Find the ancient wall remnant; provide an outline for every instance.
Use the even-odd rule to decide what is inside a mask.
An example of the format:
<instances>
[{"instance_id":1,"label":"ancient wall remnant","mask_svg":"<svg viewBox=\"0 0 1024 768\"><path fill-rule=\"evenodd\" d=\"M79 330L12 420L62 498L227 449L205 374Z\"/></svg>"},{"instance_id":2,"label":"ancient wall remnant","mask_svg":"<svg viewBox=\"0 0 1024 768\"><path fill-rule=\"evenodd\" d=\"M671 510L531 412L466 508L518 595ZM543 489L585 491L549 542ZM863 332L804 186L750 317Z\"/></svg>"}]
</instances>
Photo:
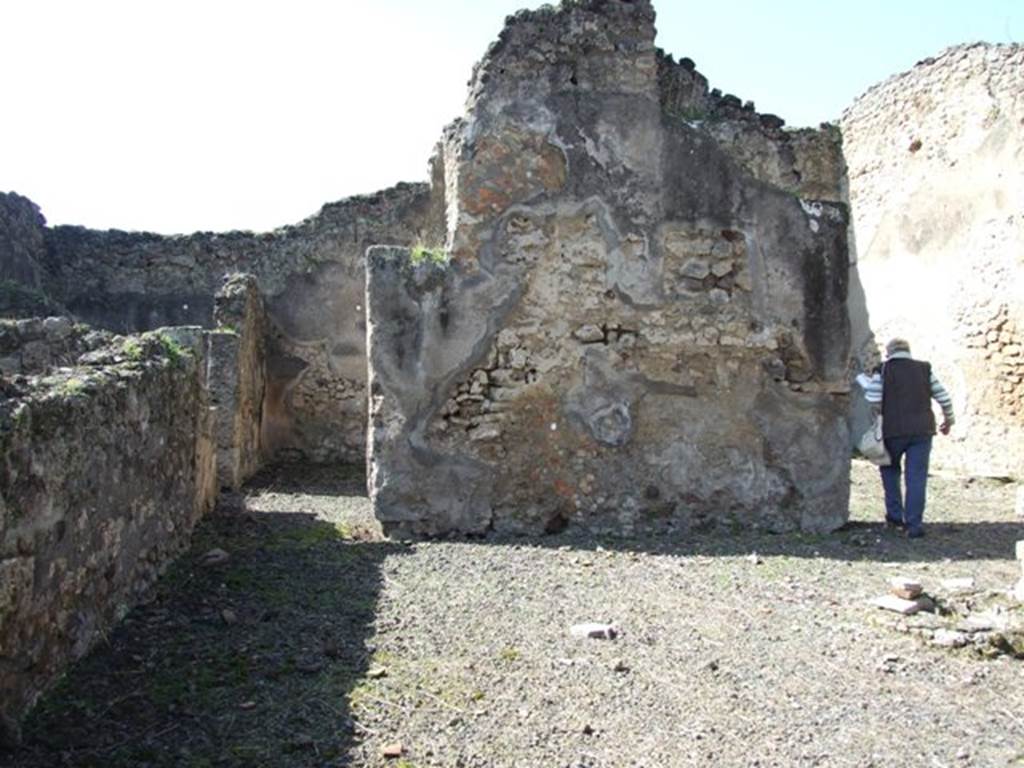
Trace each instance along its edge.
<instances>
[{"instance_id":1,"label":"ancient wall remnant","mask_svg":"<svg viewBox=\"0 0 1024 768\"><path fill-rule=\"evenodd\" d=\"M474 72L466 117L447 129L440 150L448 218L448 261L396 248L371 249L367 271L371 403L370 484L375 510L387 529L401 533L556 530L570 524L621 534L643 527L732 523L825 530L841 525L847 515L848 473L846 376L848 364L846 209L841 202L842 165L837 133L830 129L795 139L778 131L782 122L714 96L688 63L673 64L654 49L654 15L650 3L592 0L516 14Z\"/></svg>"},{"instance_id":2,"label":"ancient wall remnant","mask_svg":"<svg viewBox=\"0 0 1024 768\"><path fill-rule=\"evenodd\" d=\"M40 264L35 285L0 280L0 311L18 316L51 312L51 307L63 307L79 320L122 334L181 324L214 325L214 298L226 275L242 271L254 275L265 301L266 389L265 450L270 454L292 454L318 461L336 460L362 462L365 451L366 399L364 261L367 246L380 242L438 244L443 236L443 213L426 184L400 184L395 188L326 205L318 214L300 223L266 233L199 233L183 236L91 230L70 226L47 228L36 206L17 195L0 195L0 248L1 264ZM36 302L22 312L16 309L27 302Z\"/></svg>"},{"instance_id":3,"label":"ancient wall remnant","mask_svg":"<svg viewBox=\"0 0 1024 768\"><path fill-rule=\"evenodd\" d=\"M933 463L968 474L1024 477L1024 168L1024 46L978 44L954 47L868 90L844 115L841 123L849 172L849 190L856 250L856 273L866 297L866 313L853 315L855 353L865 366L877 359L876 344L898 335L910 339L915 354L929 360L953 396L958 421L951 438L935 441Z\"/></svg>"},{"instance_id":4,"label":"ancient wall remnant","mask_svg":"<svg viewBox=\"0 0 1024 768\"><path fill-rule=\"evenodd\" d=\"M208 352L208 385L214 415L219 483L222 488L237 489L262 466L264 459L262 419L266 385L266 318L263 301L254 276L240 273L229 276L215 298L215 328L207 334Z\"/></svg>"},{"instance_id":5,"label":"ancient wall remnant","mask_svg":"<svg viewBox=\"0 0 1024 768\"><path fill-rule=\"evenodd\" d=\"M41 265L45 259L45 220L37 206L26 198L13 193L7 194L0 193L0 314L6 317L28 317L49 314L57 314L57 306L42 292L42 276Z\"/></svg>"},{"instance_id":6,"label":"ancient wall remnant","mask_svg":"<svg viewBox=\"0 0 1024 768\"><path fill-rule=\"evenodd\" d=\"M0 412L0 714L10 720L20 716L69 661L79 657L140 599L168 561L186 545L194 523L211 507L216 494L212 425L205 383L205 342L198 328L176 330L119 340L85 353L70 367L60 367L34 375L4 378Z\"/></svg>"},{"instance_id":7,"label":"ancient wall remnant","mask_svg":"<svg viewBox=\"0 0 1024 768\"><path fill-rule=\"evenodd\" d=\"M77 323L71 317L53 316L27 318L20 320L0 320L0 374L11 376L44 373L53 367L73 365L82 355L110 343L112 334Z\"/></svg>"}]
</instances>

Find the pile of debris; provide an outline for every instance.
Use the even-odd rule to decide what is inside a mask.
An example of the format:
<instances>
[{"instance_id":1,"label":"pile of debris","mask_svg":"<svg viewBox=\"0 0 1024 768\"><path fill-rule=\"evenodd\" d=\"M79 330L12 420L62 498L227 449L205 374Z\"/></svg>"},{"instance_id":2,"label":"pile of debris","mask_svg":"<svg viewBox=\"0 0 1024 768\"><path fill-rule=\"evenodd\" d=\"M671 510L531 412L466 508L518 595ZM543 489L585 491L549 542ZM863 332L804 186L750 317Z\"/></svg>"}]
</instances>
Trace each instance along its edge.
<instances>
[{"instance_id":1,"label":"pile of debris","mask_svg":"<svg viewBox=\"0 0 1024 768\"><path fill-rule=\"evenodd\" d=\"M968 648L986 658L1003 655L1024 659L1024 541L1017 541L1016 556L1021 566L1021 579L1013 589L985 589L977 587L973 578L951 578L940 581L940 590L933 594L925 593L921 581L901 576L890 579L890 593L870 600L870 604L899 615L893 626L896 630L917 636L930 645L948 648Z\"/></svg>"}]
</instances>

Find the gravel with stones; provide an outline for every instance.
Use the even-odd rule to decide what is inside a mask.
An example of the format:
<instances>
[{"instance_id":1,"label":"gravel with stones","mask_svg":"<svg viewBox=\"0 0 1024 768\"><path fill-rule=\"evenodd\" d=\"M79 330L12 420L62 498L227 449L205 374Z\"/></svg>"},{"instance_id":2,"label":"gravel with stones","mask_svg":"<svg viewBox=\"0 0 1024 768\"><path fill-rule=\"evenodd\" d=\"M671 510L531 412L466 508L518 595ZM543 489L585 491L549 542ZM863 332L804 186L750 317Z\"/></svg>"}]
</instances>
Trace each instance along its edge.
<instances>
[{"instance_id":1,"label":"gravel with stones","mask_svg":"<svg viewBox=\"0 0 1024 768\"><path fill-rule=\"evenodd\" d=\"M854 466L852 524L829 536L710 532L655 539L597 540L567 533L536 540L449 541L407 544L382 540L362 492L362 478L352 470L282 467L266 472L243 494L228 499L198 528L192 549L168 570L150 603L133 611L106 643L81 661L25 722L25 746L0 761L13 766L523 766L851 766L1012 765L1024 763L1024 665L1010 653L989 653L976 642L960 648L939 648L900 617L867 605L898 575L914 578L941 603L943 579L973 576L978 599L1005 593L1021 575L1012 547L1024 528L1014 516L1013 485L932 477L925 540L908 541L880 524L880 489L874 469L858 463ZM610 622L621 630L615 639L574 638L569 628L582 622ZM229 555L225 562L205 565L204 556L217 547Z\"/></svg>"}]
</instances>

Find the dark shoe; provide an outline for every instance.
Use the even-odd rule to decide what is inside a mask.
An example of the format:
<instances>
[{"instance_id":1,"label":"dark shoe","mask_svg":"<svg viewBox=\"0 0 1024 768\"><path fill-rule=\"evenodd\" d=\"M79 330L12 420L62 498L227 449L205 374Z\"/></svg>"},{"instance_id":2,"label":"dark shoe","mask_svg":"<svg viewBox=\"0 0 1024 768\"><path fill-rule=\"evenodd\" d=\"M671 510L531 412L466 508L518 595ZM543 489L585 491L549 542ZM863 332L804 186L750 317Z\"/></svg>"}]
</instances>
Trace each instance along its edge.
<instances>
[{"instance_id":1,"label":"dark shoe","mask_svg":"<svg viewBox=\"0 0 1024 768\"><path fill-rule=\"evenodd\" d=\"M905 528L905 523L901 520L894 520L887 517L885 521L886 528L899 530Z\"/></svg>"},{"instance_id":2,"label":"dark shoe","mask_svg":"<svg viewBox=\"0 0 1024 768\"><path fill-rule=\"evenodd\" d=\"M923 538L925 535L923 528L918 528L914 529L908 529L906 535L908 539L916 539Z\"/></svg>"}]
</instances>

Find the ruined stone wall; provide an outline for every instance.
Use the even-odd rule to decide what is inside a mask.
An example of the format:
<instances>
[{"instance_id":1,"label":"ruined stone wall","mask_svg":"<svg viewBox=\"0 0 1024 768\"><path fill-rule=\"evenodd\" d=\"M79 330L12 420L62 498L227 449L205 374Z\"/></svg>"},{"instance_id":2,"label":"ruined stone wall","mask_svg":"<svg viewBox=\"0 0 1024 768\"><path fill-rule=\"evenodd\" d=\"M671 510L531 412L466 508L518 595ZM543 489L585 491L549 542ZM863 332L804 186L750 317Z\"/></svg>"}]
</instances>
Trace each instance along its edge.
<instances>
[{"instance_id":1,"label":"ruined stone wall","mask_svg":"<svg viewBox=\"0 0 1024 768\"><path fill-rule=\"evenodd\" d=\"M139 601L168 561L184 547L196 520L211 507L216 491L213 443L205 385L204 341L198 330L182 330L114 341L112 345L84 354L76 366L5 380L0 407L0 715L15 721L74 658L79 658Z\"/></svg>"},{"instance_id":2,"label":"ruined stone wall","mask_svg":"<svg viewBox=\"0 0 1024 768\"><path fill-rule=\"evenodd\" d=\"M870 89L844 114L841 123L849 172L849 191L857 256L854 279L863 285L867 311L853 316L856 355L865 366L877 359L876 346L897 335L909 338L916 356L931 360L937 374L953 395L958 421L951 438L935 440L933 464L972 474L1024 477L1024 204L1024 47L977 44L952 48Z\"/></svg>"},{"instance_id":3,"label":"ruined stone wall","mask_svg":"<svg viewBox=\"0 0 1024 768\"><path fill-rule=\"evenodd\" d=\"M262 436L262 416L266 387L266 318L263 302L254 276L245 274L236 274L229 276L215 300L215 330L208 332L209 380L210 399L214 414L219 484L222 488L237 489L262 466L264 459Z\"/></svg>"},{"instance_id":4,"label":"ruined stone wall","mask_svg":"<svg viewBox=\"0 0 1024 768\"><path fill-rule=\"evenodd\" d=\"M591 0L514 15L474 73L466 117L446 130L442 148L450 260L418 259L399 247L370 250L367 287L371 392L370 487L376 513L389 531L416 534L496 530L534 533L574 524L600 532L629 533L643 527L681 528L719 524L828 530L845 521L848 495L847 373L848 359L846 208L839 204L842 166L836 131L810 132L806 141L780 132L780 121L725 103L708 119L712 97L686 64L671 64L654 49L654 14L650 3ZM750 162L762 144L771 148L771 163ZM801 199L802 184L819 199Z\"/></svg>"},{"instance_id":5,"label":"ruined stone wall","mask_svg":"<svg viewBox=\"0 0 1024 768\"><path fill-rule=\"evenodd\" d=\"M838 126L824 124L819 128L786 129L784 118L775 115L758 113L753 102L709 88L708 80L697 71L692 60L684 57L677 62L662 51L657 50L658 91L663 112L672 118L682 120L711 134L721 148L748 172L757 178L806 199L845 202L845 165Z\"/></svg>"},{"instance_id":6,"label":"ruined stone wall","mask_svg":"<svg viewBox=\"0 0 1024 768\"><path fill-rule=\"evenodd\" d=\"M12 193L8 194L0 193L0 317L29 317L58 313L58 307L43 293L41 265L45 260L45 220L37 206L25 197Z\"/></svg>"},{"instance_id":7,"label":"ruined stone wall","mask_svg":"<svg viewBox=\"0 0 1024 768\"><path fill-rule=\"evenodd\" d=\"M84 354L110 342L112 334L96 330L86 325L76 323L70 317L48 317L17 320L0 320L0 373L10 376L44 373L52 367L72 365Z\"/></svg>"},{"instance_id":8,"label":"ruined stone wall","mask_svg":"<svg viewBox=\"0 0 1024 768\"><path fill-rule=\"evenodd\" d=\"M365 450L366 392L364 284L364 259L367 246L378 242L439 244L442 236L441 212L427 185L403 184L384 192L330 204L305 222L266 233L199 233L180 237L61 226L42 230L45 249L40 279L43 292L82 321L122 333L180 324L214 325L214 298L226 275L237 272L253 273L266 302L267 389L264 444L269 454L297 454L313 460L363 461Z\"/></svg>"}]
</instances>

